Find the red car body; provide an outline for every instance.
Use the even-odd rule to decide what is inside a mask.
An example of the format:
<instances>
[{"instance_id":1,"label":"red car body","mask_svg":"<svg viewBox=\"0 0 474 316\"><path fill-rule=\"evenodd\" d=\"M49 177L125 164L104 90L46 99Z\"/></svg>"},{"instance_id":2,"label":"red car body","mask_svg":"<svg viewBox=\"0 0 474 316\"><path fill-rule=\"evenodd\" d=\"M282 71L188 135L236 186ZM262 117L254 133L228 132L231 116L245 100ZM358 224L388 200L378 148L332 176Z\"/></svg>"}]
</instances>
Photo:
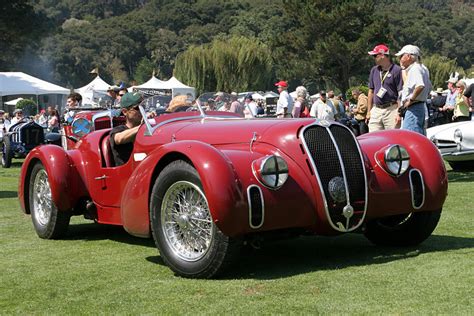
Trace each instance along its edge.
<instances>
[{"instance_id":1,"label":"red car body","mask_svg":"<svg viewBox=\"0 0 474 316\"><path fill-rule=\"evenodd\" d=\"M356 138L342 125L311 119L276 119L246 120L223 112L210 112L204 117L194 112L162 114L151 127L142 124L135 141L132 157L124 166L108 167L109 154L107 146L110 129L98 130L86 135L69 150L50 145L40 146L30 152L22 167L18 192L21 207L25 213L32 213L32 170L39 161L47 173L51 194L51 200L57 208L58 213L85 214L99 223L123 226L126 231L135 236L150 237L154 226L150 213L153 204L152 193L161 173L173 161L184 161L197 171L214 225L228 238L240 239L265 233L292 230L320 235L333 235L354 231L362 231L375 220L423 213L440 212L447 193L448 180L443 161L436 147L424 136L409 131L392 130L367 134ZM288 178L280 188L269 187L262 182L259 167L266 157L281 157L287 164ZM386 165L392 163L385 155L394 144L406 149L409 156L409 167L402 175L392 175ZM195 277L212 277L216 272L189 272L168 258L166 262L180 275ZM342 204L336 194L347 197L347 189L351 196ZM413 243L420 242L430 235L438 220L426 235ZM346 191L342 190L340 177L344 182Z\"/></svg>"}]
</instances>

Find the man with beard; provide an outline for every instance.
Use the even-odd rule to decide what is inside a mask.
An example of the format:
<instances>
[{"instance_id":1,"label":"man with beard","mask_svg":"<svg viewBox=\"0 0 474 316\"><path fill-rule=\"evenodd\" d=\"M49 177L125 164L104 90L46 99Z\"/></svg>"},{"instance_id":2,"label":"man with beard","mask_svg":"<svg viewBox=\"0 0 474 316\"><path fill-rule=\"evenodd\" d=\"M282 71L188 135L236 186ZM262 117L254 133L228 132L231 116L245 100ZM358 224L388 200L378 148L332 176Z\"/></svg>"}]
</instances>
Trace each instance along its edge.
<instances>
[{"instance_id":1,"label":"man with beard","mask_svg":"<svg viewBox=\"0 0 474 316\"><path fill-rule=\"evenodd\" d=\"M118 166L125 164L129 159L133 150L133 144L142 120L142 116L139 109L139 105L142 100L142 96L138 93L126 93L122 98L120 104L122 115L124 115L126 119L125 125L116 126L112 130L110 136L110 143L115 165Z\"/></svg>"}]
</instances>

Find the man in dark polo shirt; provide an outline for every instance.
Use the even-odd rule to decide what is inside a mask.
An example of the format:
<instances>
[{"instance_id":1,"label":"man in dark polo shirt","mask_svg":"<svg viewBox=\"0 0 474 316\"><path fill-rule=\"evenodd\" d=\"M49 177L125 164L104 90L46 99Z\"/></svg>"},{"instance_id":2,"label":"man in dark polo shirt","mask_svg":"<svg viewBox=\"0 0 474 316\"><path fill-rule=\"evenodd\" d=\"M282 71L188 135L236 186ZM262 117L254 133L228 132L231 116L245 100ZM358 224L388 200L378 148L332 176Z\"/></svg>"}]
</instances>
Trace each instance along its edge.
<instances>
[{"instance_id":1,"label":"man in dark polo shirt","mask_svg":"<svg viewBox=\"0 0 474 316\"><path fill-rule=\"evenodd\" d=\"M389 48L385 44L381 44L374 47L368 54L374 57L375 65L371 70L369 78L368 107L367 117L369 132L397 128L400 124L400 118L398 115L398 105L399 94L403 88L402 70L400 66L392 63L389 52Z\"/></svg>"},{"instance_id":2,"label":"man in dark polo shirt","mask_svg":"<svg viewBox=\"0 0 474 316\"><path fill-rule=\"evenodd\" d=\"M143 97L138 93L125 93L121 100L120 105L122 113L126 118L126 124L114 127L111 132L109 141L110 142L115 165L118 166L125 164L129 159L133 150L133 144L142 120L142 116L138 107Z\"/></svg>"}]
</instances>

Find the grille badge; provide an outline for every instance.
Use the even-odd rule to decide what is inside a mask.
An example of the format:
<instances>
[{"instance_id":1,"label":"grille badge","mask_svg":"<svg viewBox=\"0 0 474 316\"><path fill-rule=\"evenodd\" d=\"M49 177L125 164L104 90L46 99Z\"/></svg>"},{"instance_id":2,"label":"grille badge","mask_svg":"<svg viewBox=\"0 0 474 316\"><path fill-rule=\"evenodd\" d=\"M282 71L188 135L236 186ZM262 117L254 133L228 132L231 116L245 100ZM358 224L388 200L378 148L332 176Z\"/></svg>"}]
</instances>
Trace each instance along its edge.
<instances>
[{"instance_id":1,"label":"grille badge","mask_svg":"<svg viewBox=\"0 0 474 316\"><path fill-rule=\"evenodd\" d=\"M333 200L337 203L341 203L346 201L346 193L345 186L343 178L338 176L331 179L328 184L328 189L329 193Z\"/></svg>"}]
</instances>

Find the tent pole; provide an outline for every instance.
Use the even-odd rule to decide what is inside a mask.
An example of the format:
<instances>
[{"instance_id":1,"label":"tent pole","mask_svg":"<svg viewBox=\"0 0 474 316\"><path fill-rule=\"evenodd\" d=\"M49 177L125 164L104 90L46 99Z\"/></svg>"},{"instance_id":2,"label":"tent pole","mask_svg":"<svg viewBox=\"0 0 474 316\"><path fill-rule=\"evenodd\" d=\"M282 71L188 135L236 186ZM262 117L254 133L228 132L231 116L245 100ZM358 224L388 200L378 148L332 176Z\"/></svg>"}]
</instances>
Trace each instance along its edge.
<instances>
[{"instance_id":1,"label":"tent pole","mask_svg":"<svg viewBox=\"0 0 474 316\"><path fill-rule=\"evenodd\" d=\"M40 113L39 102L38 94L36 94L36 98L37 108L37 114Z\"/></svg>"}]
</instances>

